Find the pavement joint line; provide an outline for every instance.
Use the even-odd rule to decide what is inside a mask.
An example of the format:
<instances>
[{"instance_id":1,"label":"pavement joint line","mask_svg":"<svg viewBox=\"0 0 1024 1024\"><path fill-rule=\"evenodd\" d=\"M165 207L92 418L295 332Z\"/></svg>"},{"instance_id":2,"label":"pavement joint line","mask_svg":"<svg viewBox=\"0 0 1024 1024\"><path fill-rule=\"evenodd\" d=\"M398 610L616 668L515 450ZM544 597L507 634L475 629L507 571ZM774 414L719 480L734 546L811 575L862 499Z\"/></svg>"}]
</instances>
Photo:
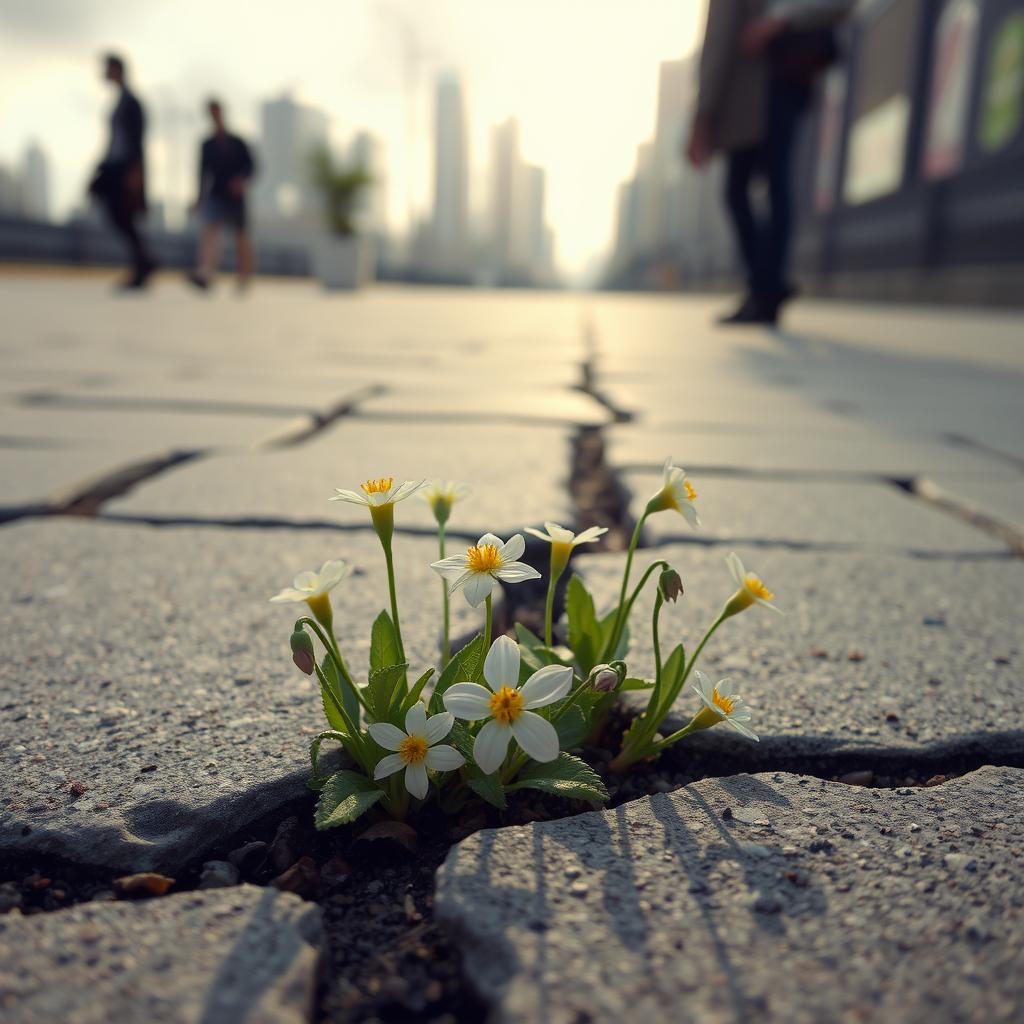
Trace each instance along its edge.
<instances>
[{"instance_id":1,"label":"pavement joint line","mask_svg":"<svg viewBox=\"0 0 1024 1024\"><path fill-rule=\"evenodd\" d=\"M845 484L873 483L900 487L904 490L904 478L883 473L861 470L833 470L744 466L729 464L696 464L687 462L687 474L719 478L727 478L790 482L831 482ZM638 473L662 473L662 463L627 462L618 467L621 472ZM992 476L991 470L967 470L961 475L988 478Z\"/></svg>"},{"instance_id":2,"label":"pavement joint line","mask_svg":"<svg viewBox=\"0 0 1024 1024\"><path fill-rule=\"evenodd\" d=\"M1013 558L1024 558L1024 534L980 507L955 497L926 476L918 476L905 480L891 480L893 485L907 494L948 514L966 524L994 538L1007 545Z\"/></svg>"},{"instance_id":3,"label":"pavement joint line","mask_svg":"<svg viewBox=\"0 0 1024 1024\"><path fill-rule=\"evenodd\" d=\"M185 414L250 415L274 417L293 417L316 414L316 410L305 406L195 399L147 398L127 396L103 396L65 395L58 392L36 392L22 395L17 399L17 404L28 406L38 406L85 410L148 412L173 412Z\"/></svg>"},{"instance_id":4,"label":"pavement joint line","mask_svg":"<svg viewBox=\"0 0 1024 1024\"><path fill-rule=\"evenodd\" d=\"M948 444L979 452L999 461L1008 464L1018 470L1024 472L1024 459L991 446L968 436L956 433L941 434L941 439Z\"/></svg>"},{"instance_id":5,"label":"pavement joint line","mask_svg":"<svg viewBox=\"0 0 1024 1024\"><path fill-rule=\"evenodd\" d=\"M468 412L436 412L409 410L404 412L367 410L354 412L350 418L355 419L400 423L406 422L413 423L464 424L488 424L569 429L580 429L589 425L575 421L554 417L523 415L512 413Z\"/></svg>"},{"instance_id":6,"label":"pavement joint line","mask_svg":"<svg viewBox=\"0 0 1024 1024\"><path fill-rule=\"evenodd\" d=\"M298 417L287 424L279 431L254 446L258 450L274 449L294 446L304 442L324 431L342 418L352 416L363 401L386 393L388 389L385 385L375 384L364 388L338 402L323 413L310 412Z\"/></svg>"}]
</instances>

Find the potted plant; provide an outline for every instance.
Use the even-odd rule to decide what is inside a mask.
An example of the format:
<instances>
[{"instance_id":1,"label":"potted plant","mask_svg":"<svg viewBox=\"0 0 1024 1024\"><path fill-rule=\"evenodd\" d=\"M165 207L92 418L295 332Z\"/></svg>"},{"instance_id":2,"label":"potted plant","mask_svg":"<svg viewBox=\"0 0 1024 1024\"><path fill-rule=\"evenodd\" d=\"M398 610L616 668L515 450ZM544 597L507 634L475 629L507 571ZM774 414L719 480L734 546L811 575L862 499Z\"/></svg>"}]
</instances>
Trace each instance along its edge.
<instances>
[{"instance_id":1,"label":"potted plant","mask_svg":"<svg viewBox=\"0 0 1024 1024\"><path fill-rule=\"evenodd\" d=\"M332 289L357 289L373 277L375 258L372 240L358 235L355 220L358 201L363 191L373 180L362 166L347 167L336 165L327 147L321 147L312 154L312 177L324 200L328 234L321 241L315 255L315 269L324 287Z\"/></svg>"}]
</instances>

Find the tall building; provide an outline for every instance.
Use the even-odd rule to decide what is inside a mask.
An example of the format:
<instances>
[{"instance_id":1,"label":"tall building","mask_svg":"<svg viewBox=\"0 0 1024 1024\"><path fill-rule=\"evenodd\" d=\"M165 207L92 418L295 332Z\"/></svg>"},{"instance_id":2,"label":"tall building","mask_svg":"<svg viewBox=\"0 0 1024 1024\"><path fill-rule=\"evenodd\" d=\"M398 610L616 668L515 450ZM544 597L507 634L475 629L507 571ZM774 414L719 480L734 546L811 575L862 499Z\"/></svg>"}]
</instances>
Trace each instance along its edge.
<instances>
[{"instance_id":1,"label":"tall building","mask_svg":"<svg viewBox=\"0 0 1024 1024\"><path fill-rule=\"evenodd\" d=\"M46 154L37 142L33 141L27 147L23 158L21 182L22 204L24 215L30 218L45 221L50 220L50 183L49 164Z\"/></svg>"},{"instance_id":2,"label":"tall building","mask_svg":"<svg viewBox=\"0 0 1024 1024\"><path fill-rule=\"evenodd\" d=\"M461 81L449 72L438 78L435 99L435 164L432 232L432 246L436 268L442 272L461 272L467 269L469 253L469 156L465 105Z\"/></svg>"},{"instance_id":3,"label":"tall building","mask_svg":"<svg viewBox=\"0 0 1024 1024\"><path fill-rule=\"evenodd\" d=\"M324 112L285 96L266 102L261 106L261 136L257 154L258 172L253 198L261 224L272 229L319 228L323 223L321 199L313 185L310 167L313 151L327 144L328 120Z\"/></svg>"}]
</instances>

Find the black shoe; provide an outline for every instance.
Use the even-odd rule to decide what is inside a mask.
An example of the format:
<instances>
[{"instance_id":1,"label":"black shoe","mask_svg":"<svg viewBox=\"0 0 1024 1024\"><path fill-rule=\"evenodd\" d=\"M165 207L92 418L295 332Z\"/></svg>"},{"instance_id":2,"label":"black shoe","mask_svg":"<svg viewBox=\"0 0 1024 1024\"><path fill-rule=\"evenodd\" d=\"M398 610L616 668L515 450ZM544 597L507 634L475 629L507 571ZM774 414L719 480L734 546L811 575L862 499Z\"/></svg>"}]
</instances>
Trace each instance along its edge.
<instances>
[{"instance_id":1,"label":"black shoe","mask_svg":"<svg viewBox=\"0 0 1024 1024\"><path fill-rule=\"evenodd\" d=\"M156 269L158 265L155 261L149 260L136 268L131 276L118 285L118 290L123 291L128 291L141 290L145 288L149 278Z\"/></svg>"},{"instance_id":2,"label":"black shoe","mask_svg":"<svg viewBox=\"0 0 1024 1024\"><path fill-rule=\"evenodd\" d=\"M721 325L748 325L765 324L774 325L777 317L777 303L770 303L756 296L748 295L736 311L730 315L719 318L717 322Z\"/></svg>"},{"instance_id":3,"label":"black shoe","mask_svg":"<svg viewBox=\"0 0 1024 1024\"><path fill-rule=\"evenodd\" d=\"M196 271L192 271L186 275L186 280L194 286L202 291L208 291L210 287L210 282Z\"/></svg>"}]
</instances>

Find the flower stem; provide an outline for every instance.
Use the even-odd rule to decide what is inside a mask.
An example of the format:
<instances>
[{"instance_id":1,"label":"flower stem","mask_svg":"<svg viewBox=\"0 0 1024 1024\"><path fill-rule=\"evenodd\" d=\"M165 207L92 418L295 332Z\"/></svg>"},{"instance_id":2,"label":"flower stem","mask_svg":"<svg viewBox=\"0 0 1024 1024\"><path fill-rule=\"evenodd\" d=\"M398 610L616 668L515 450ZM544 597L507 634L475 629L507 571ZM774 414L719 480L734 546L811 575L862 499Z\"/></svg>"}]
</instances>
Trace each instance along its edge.
<instances>
[{"instance_id":1,"label":"flower stem","mask_svg":"<svg viewBox=\"0 0 1024 1024\"><path fill-rule=\"evenodd\" d=\"M405 661L405 655L398 612L396 588L392 549L391 543L383 544L388 580L389 594L393 625L394 625L400 660Z\"/></svg>"},{"instance_id":2,"label":"flower stem","mask_svg":"<svg viewBox=\"0 0 1024 1024\"><path fill-rule=\"evenodd\" d=\"M450 643L450 606L449 583L443 576L441 581L443 600L443 623L442 656L441 669L445 667L450 659L451 654ZM446 535L445 524L442 520L439 524L439 556L442 561L446 556Z\"/></svg>"},{"instance_id":3,"label":"flower stem","mask_svg":"<svg viewBox=\"0 0 1024 1024\"><path fill-rule=\"evenodd\" d=\"M485 652L489 649L491 641L493 625L492 595L488 594L485 600L485 615L484 644Z\"/></svg>"},{"instance_id":4,"label":"flower stem","mask_svg":"<svg viewBox=\"0 0 1024 1024\"><path fill-rule=\"evenodd\" d=\"M637 522L632 535L627 554L614 625L609 641L603 653L604 658L609 657L616 651L624 624L626 596L634 554L640 538L643 526L649 513L646 509Z\"/></svg>"},{"instance_id":5,"label":"flower stem","mask_svg":"<svg viewBox=\"0 0 1024 1024\"><path fill-rule=\"evenodd\" d=\"M368 711L365 699L360 689L353 680L341 655L337 642L332 633L326 633L317 621L309 617L301 617L298 622L311 628L320 640L325 649L331 657L340 677L354 693L357 699L364 709Z\"/></svg>"}]
</instances>

